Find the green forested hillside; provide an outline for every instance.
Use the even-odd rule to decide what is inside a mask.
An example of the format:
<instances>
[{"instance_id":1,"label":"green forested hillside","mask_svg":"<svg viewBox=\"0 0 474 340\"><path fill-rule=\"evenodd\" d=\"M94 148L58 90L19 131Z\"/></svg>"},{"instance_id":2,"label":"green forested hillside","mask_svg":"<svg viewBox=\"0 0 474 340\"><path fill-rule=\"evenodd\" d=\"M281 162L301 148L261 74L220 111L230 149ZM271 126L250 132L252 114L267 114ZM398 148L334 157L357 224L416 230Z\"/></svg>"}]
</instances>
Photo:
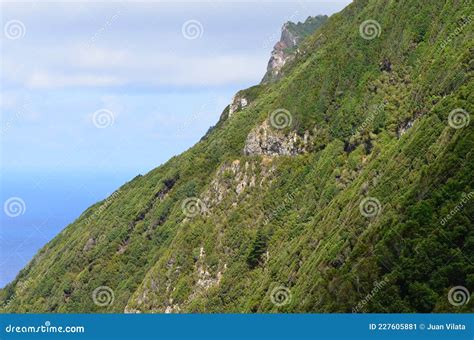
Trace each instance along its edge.
<instances>
[{"instance_id":1,"label":"green forested hillside","mask_svg":"<svg viewBox=\"0 0 474 340\"><path fill-rule=\"evenodd\" d=\"M227 106L219 122L192 148L145 175L136 177L107 199L92 206L46 245L9 285L0 291L2 312L394 312L474 312L474 299L459 301L454 287L464 287L463 293L474 291L474 160L474 122L468 123L474 108L473 57L473 2L468 0L429 1L358 0L333 16L299 46L295 59L284 66L282 79L238 92L248 102L230 115Z\"/></svg>"}]
</instances>

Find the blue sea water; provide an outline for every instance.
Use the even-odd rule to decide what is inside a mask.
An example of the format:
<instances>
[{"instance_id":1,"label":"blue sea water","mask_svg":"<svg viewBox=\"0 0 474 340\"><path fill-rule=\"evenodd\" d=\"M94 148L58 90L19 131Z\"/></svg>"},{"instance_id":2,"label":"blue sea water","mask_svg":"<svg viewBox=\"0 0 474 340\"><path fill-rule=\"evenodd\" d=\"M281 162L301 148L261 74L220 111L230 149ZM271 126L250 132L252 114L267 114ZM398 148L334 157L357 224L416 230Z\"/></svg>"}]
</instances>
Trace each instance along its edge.
<instances>
[{"instance_id":1,"label":"blue sea water","mask_svg":"<svg viewBox=\"0 0 474 340\"><path fill-rule=\"evenodd\" d=\"M30 261L37 251L69 224L75 220L85 209L96 202L105 198L120 186L134 177L137 173L128 172L114 173L97 173L84 171L71 173L50 171L42 172L12 172L2 173L0 195L2 206L0 224L0 287L3 287L14 279L21 269Z\"/></svg>"}]
</instances>

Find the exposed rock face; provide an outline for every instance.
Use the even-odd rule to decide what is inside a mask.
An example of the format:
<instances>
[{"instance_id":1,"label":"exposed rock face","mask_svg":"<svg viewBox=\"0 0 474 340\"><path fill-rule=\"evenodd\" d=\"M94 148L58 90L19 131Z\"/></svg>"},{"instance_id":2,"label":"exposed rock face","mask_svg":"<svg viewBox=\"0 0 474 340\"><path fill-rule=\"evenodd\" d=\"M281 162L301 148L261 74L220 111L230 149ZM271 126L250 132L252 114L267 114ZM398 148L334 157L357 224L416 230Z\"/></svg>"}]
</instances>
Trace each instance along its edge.
<instances>
[{"instance_id":1,"label":"exposed rock face","mask_svg":"<svg viewBox=\"0 0 474 340\"><path fill-rule=\"evenodd\" d=\"M262 83L270 83L280 78L281 70L286 63L295 57L299 43L312 33L327 20L327 16L317 16L315 17L308 17L304 23L298 22L297 24L290 22L285 23L282 28L280 41L277 42L274 47L269 61L267 67L267 71L262 80Z\"/></svg>"},{"instance_id":2,"label":"exposed rock face","mask_svg":"<svg viewBox=\"0 0 474 340\"><path fill-rule=\"evenodd\" d=\"M237 159L230 163L223 164L218 170L213 180L212 180L210 188L204 193L202 199L208 208L215 206L225 199L227 196L232 195L236 198L243 194L246 189L252 188L263 185L273 173L275 169L270 161L263 159L260 164L255 161L247 161L244 163Z\"/></svg>"},{"instance_id":3,"label":"exposed rock face","mask_svg":"<svg viewBox=\"0 0 474 340\"><path fill-rule=\"evenodd\" d=\"M165 314L175 313L179 313L181 309L178 304L174 305L173 303L173 299L171 297L168 302L169 304L166 308L164 312L165 312Z\"/></svg>"},{"instance_id":4,"label":"exposed rock face","mask_svg":"<svg viewBox=\"0 0 474 340\"><path fill-rule=\"evenodd\" d=\"M93 238L89 238L85 245L83 249L83 252L86 252L92 249L96 244L96 240Z\"/></svg>"},{"instance_id":5,"label":"exposed rock face","mask_svg":"<svg viewBox=\"0 0 474 340\"><path fill-rule=\"evenodd\" d=\"M207 290L212 287L219 284L222 278L222 271L218 271L215 276L211 274L207 264L205 260L205 252L203 247L201 246L200 251L199 259L196 265L197 267L197 275L198 279L196 283L198 290ZM228 267L224 263L223 270L224 270Z\"/></svg>"},{"instance_id":6,"label":"exposed rock face","mask_svg":"<svg viewBox=\"0 0 474 340\"><path fill-rule=\"evenodd\" d=\"M294 52L288 53L288 49L292 49L296 47L298 42L297 37L292 34L288 29L288 22L283 27L280 41L276 43L271 54L271 56L267 66L267 71L263 79L262 78L262 83L267 83L278 79L281 70L285 63L293 58L294 58Z\"/></svg>"},{"instance_id":7,"label":"exposed rock face","mask_svg":"<svg viewBox=\"0 0 474 340\"><path fill-rule=\"evenodd\" d=\"M248 136L244 148L244 155L266 155L271 156L286 155L290 156L308 152L312 144L311 136L307 130L303 137L294 132L294 131L287 134L271 128L266 120L261 126L251 131Z\"/></svg>"},{"instance_id":8,"label":"exposed rock face","mask_svg":"<svg viewBox=\"0 0 474 340\"><path fill-rule=\"evenodd\" d=\"M232 101L229 107L229 112L228 117L230 118L233 114L234 113L245 108L248 104L248 100L244 97L237 94L232 99Z\"/></svg>"},{"instance_id":9,"label":"exposed rock face","mask_svg":"<svg viewBox=\"0 0 474 340\"><path fill-rule=\"evenodd\" d=\"M414 120L410 120L400 125L398 128L397 134L398 138L399 138L405 134L413 125L414 124Z\"/></svg>"},{"instance_id":10,"label":"exposed rock face","mask_svg":"<svg viewBox=\"0 0 474 340\"><path fill-rule=\"evenodd\" d=\"M397 131L397 136L399 140L407 131L413 127L419 117L423 116L427 112L425 111L417 111L413 116L411 119L408 119L403 122L398 126Z\"/></svg>"}]
</instances>

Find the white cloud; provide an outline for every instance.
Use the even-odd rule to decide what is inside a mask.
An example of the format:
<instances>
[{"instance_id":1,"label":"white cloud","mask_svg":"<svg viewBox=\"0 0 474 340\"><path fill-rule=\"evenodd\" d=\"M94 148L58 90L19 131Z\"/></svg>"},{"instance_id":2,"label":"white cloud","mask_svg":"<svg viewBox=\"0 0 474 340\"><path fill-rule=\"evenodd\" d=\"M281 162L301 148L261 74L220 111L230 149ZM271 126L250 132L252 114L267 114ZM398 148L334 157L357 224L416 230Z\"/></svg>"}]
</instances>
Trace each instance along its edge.
<instances>
[{"instance_id":1,"label":"white cloud","mask_svg":"<svg viewBox=\"0 0 474 340\"><path fill-rule=\"evenodd\" d=\"M97 87L124 85L124 81L112 76L102 76L94 74L77 74L79 75L71 74L57 74L41 71L39 72L33 72L30 76L25 79L24 85L29 88L38 89L44 88L65 87L74 86Z\"/></svg>"},{"instance_id":2,"label":"white cloud","mask_svg":"<svg viewBox=\"0 0 474 340\"><path fill-rule=\"evenodd\" d=\"M99 87L132 85L143 86L216 86L247 82L256 82L265 71L267 56L261 53L236 53L232 55L213 55L195 54L183 55L146 50L139 50L129 51L113 48L105 48L77 46L64 46L63 49L34 47L25 47L24 52L13 55L6 53L5 58L6 71L3 75L3 82L10 83L32 89L59 88L64 87ZM28 63L27 58L33 54L33 49L36 55L35 63Z\"/></svg>"},{"instance_id":3,"label":"white cloud","mask_svg":"<svg viewBox=\"0 0 474 340\"><path fill-rule=\"evenodd\" d=\"M128 51L109 48L102 48L92 45L82 45L78 46L75 46L65 53L74 65L82 68L101 69L107 69L119 67L124 67L128 65L132 62L133 54Z\"/></svg>"},{"instance_id":4,"label":"white cloud","mask_svg":"<svg viewBox=\"0 0 474 340\"><path fill-rule=\"evenodd\" d=\"M20 19L28 29L25 37L16 41L6 41L2 53L4 71L1 80L4 87L36 89L71 87L146 86L210 86L231 85L238 88L243 84L257 84L264 73L273 43L278 39L279 27L287 20L304 20L308 14L331 13L347 4L349 0L338 1L249 3L230 2L224 5L220 2L175 3L171 2L137 3L89 3L84 2L31 4L11 3L4 5L4 19ZM199 20L204 27L204 34L200 39L189 41L182 36L182 24L189 19Z\"/></svg>"}]
</instances>

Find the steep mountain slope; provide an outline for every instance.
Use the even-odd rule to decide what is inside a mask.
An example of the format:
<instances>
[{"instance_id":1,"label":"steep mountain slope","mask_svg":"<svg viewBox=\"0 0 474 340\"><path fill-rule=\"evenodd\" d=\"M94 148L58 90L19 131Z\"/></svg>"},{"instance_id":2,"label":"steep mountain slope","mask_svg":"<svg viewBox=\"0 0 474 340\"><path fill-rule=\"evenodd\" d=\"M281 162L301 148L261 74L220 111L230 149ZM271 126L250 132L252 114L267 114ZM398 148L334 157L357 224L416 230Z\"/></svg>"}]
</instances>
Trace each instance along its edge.
<instances>
[{"instance_id":1,"label":"steep mountain slope","mask_svg":"<svg viewBox=\"0 0 474 340\"><path fill-rule=\"evenodd\" d=\"M262 79L262 83L269 83L278 80L281 76L281 71L284 65L289 61L293 59L298 51L297 48L301 42L305 40L310 35L326 21L328 17L320 15L313 17L309 17L303 22L294 23L292 22L288 22L283 25L280 40L275 44L269 61L267 67L267 71Z\"/></svg>"},{"instance_id":2,"label":"steep mountain slope","mask_svg":"<svg viewBox=\"0 0 474 340\"><path fill-rule=\"evenodd\" d=\"M198 144L156 169L122 186L111 197L91 207L42 249L12 283L0 292L3 312L411 312L473 312L473 299L459 301L459 287L465 295L474 290L473 170L474 132L469 113L473 111L473 3L467 0L431 1L359 0L332 17L300 45L294 59L284 65L281 80L240 91L217 123Z\"/></svg>"}]
</instances>

